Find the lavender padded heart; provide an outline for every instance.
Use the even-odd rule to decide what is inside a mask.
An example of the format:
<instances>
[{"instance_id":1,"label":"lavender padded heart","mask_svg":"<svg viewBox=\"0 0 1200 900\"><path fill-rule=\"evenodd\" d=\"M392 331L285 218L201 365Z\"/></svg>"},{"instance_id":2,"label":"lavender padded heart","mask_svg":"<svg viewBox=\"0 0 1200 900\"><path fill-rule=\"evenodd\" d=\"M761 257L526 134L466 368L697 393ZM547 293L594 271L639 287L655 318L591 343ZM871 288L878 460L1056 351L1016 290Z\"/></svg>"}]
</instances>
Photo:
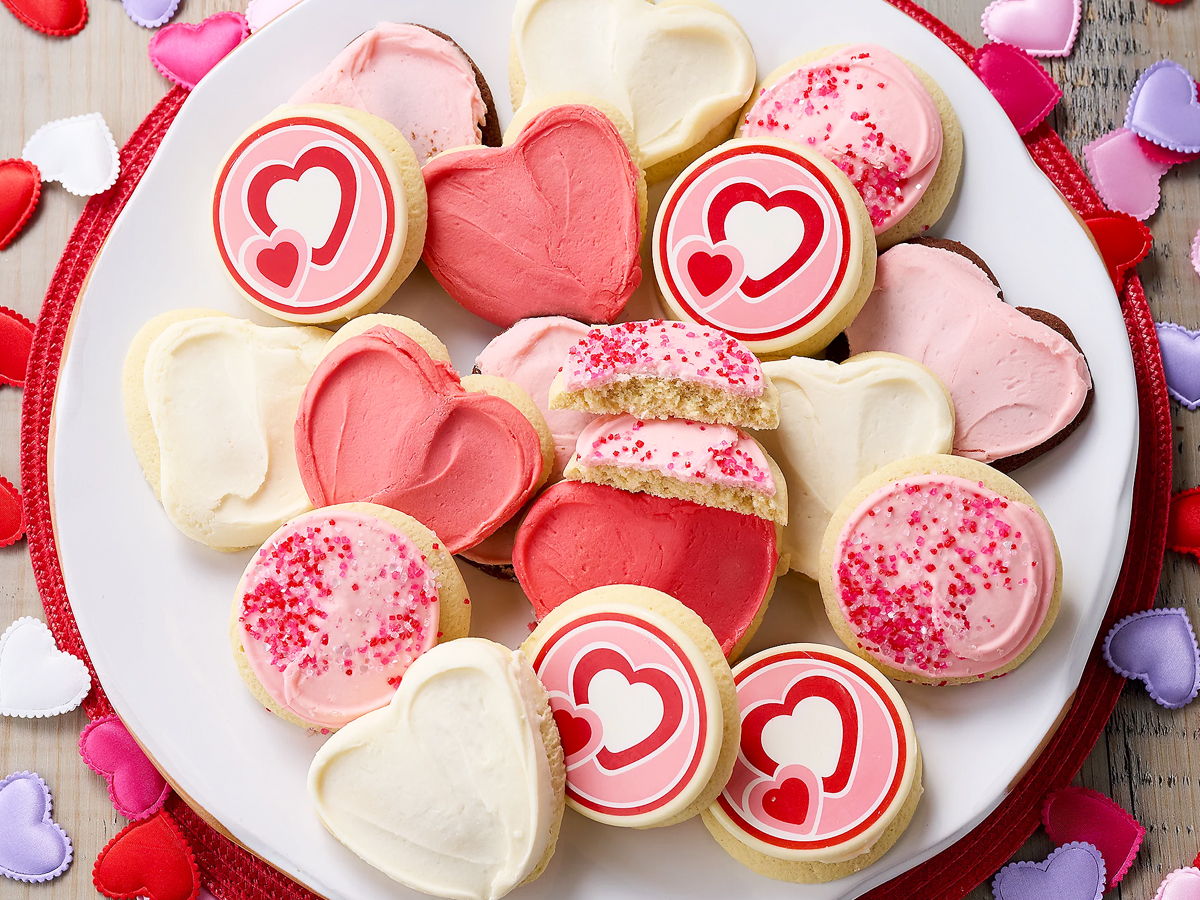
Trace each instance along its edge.
<instances>
[{"instance_id":1,"label":"lavender padded heart","mask_svg":"<svg viewBox=\"0 0 1200 900\"><path fill-rule=\"evenodd\" d=\"M1168 391L1173 398L1188 408L1193 410L1200 406L1200 332L1190 330L1171 322L1161 322L1156 325Z\"/></svg>"},{"instance_id":2,"label":"lavender padded heart","mask_svg":"<svg viewBox=\"0 0 1200 900\"><path fill-rule=\"evenodd\" d=\"M1163 60L1146 69L1139 79L1130 98L1124 126L1147 140L1174 151L1185 153L1200 153L1200 104L1197 100L1197 86L1188 69L1171 60Z\"/></svg>"},{"instance_id":3,"label":"lavender padded heart","mask_svg":"<svg viewBox=\"0 0 1200 900\"><path fill-rule=\"evenodd\" d=\"M72 845L68 836L52 818L52 797L44 780L36 774L28 771L11 775L0 783L0 874L23 882L45 882L65 872L72 860Z\"/></svg>"},{"instance_id":4,"label":"lavender padded heart","mask_svg":"<svg viewBox=\"0 0 1200 900\"><path fill-rule=\"evenodd\" d=\"M1145 683L1152 699L1165 707L1174 709L1187 705L1200 693L1200 652L1192 626L1185 610L1181 608L1163 608L1137 613L1123 618L1112 628L1104 642L1103 655L1109 665L1123 677L1140 679Z\"/></svg>"},{"instance_id":5,"label":"lavender padded heart","mask_svg":"<svg viewBox=\"0 0 1200 900\"><path fill-rule=\"evenodd\" d=\"M1081 842L1072 842L1057 849L1043 862L1026 861L1011 863L1000 870L993 880L992 889L996 900L1101 900L1105 891L1106 873L1103 857L1093 845Z\"/></svg>"},{"instance_id":6,"label":"lavender padded heart","mask_svg":"<svg viewBox=\"0 0 1200 900\"><path fill-rule=\"evenodd\" d=\"M129 17L138 25L149 28L157 28L169 21L177 10L180 0L122 0L122 4Z\"/></svg>"}]
</instances>

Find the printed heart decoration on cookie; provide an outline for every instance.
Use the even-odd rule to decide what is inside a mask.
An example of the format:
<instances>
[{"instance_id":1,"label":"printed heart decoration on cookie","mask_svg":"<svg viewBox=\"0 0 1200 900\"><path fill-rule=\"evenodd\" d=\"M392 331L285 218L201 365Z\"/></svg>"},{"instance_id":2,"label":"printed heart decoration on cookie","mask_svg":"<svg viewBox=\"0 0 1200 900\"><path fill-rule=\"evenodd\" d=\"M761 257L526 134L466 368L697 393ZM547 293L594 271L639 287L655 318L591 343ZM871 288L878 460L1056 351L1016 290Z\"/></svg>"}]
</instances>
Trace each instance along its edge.
<instances>
[{"instance_id":1,"label":"printed heart decoration on cookie","mask_svg":"<svg viewBox=\"0 0 1200 900\"><path fill-rule=\"evenodd\" d=\"M0 548L10 546L22 537L25 531L25 523L23 503L20 493L6 478L0 475Z\"/></svg>"},{"instance_id":2,"label":"printed heart decoration on cookie","mask_svg":"<svg viewBox=\"0 0 1200 900\"><path fill-rule=\"evenodd\" d=\"M1128 129L1122 128L1108 133L1085 146L1083 152L1089 174L1093 183L1105 204L1109 209L1144 220L1154 213L1160 202L1160 181L1171 165L1151 159L1142 149L1141 139Z\"/></svg>"},{"instance_id":3,"label":"printed heart decoration on cookie","mask_svg":"<svg viewBox=\"0 0 1200 900\"><path fill-rule=\"evenodd\" d=\"M993 879L992 888L996 900L1044 900L1049 897L1058 900L1101 900L1105 891L1106 876L1104 859L1095 847L1086 843L1074 842L1058 848L1043 862L1024 861L1012 863L1001 869Z\"/></svg>"},{"instance_id":4,"label":"printed heart decoration on cookie","mask_svg":"<svg viewBox=\"0 0 1200 900\"><path fill-rule=\"evenodd\" d=\"M984 11L981 22L982 28L990 40L1015 46L1032 56L1045 57L1064 57L1070 54L1077 35L1081 16L1081 0L994 0Z\"/></svg>"},{"instance_id":5,"label":"printed heart decoration on cookie","mask_svg":"<svg viewBox=\"0 0 1200 900\"><path fill-rule=\"evenodd\" d=\"M87 766L105 778L114 807L120 814L133 821L145 818L160 810L170 794L171 788L129 733L118 717L110 714L90 722L81 733L79 744L80 753Z\"/></svg>"},{"instance_id":6,"label":"printed heart decoration on cookie","mask_svg":"<svg viewBox=\"0 0 1200 900\"><path fill-rule=\"evenodd\" d=\"M115 184L120 171L119 153L114 139L103 117L99 112L51 121L38 128L26 143L21 157L36 166L43 181L57 181L70 193L80 196L91 196L107 190Z\"/></svg>"},{"instance_id":7,"label":"printed heart decoration on cookie","mask_svg":"<svg viewBox=\"0 0 1200 900\"><path fill-rule=\"evenodd\" d=\"M0 250L4 249L23 229L36 209L41 193L41 176L35 164L22 159L0 160Z\"/></svg>"},{"instance_id":8,"label":"printed heart decoration on cookie","mask_svg":"<svg viewBox=\"0 0 1200 900\"><path fill-rule=\"evenodd\" d=\"M0 306L0 385L6 384L23 388L34 335L34 325L25 317L6 307Z\"/></svg>"},{"instance_id":9,"label":"printed heart decoration on cookie","mask_svg":"<svg viewBox=\"0 0 1200 900\"><path fill-rule=\"evenodd\" d=\"M1109 891L1122 880L1136 856L1146 832L1145 828L1132 816L1107 796L1095 791L1076 786L1069 786L1047 795L1042 808L1042 821L1052 841L1060 845L1075 841L1086 842L1096 847L1104 858L1107 875L1106 887Z\"/></svg>"},{"instance_id":10,"label":"printed heart decoration on cookie","mask_svg":"<svg viewBox=\"0 0 1200 900\"><path fill-rule=\"evenodd\" d=\"M131 823L123 829L100 851L93 869L93 883L98 891L113 900L133 900L138 897L153 900L197 900L200 889L199 869L194 855L178 825L166 810L159 810L151 818Z\"/></svg>"},{"instance_id":11,"label":"printed heart decoration on cookie","mask_svg":"<svg viewBox=\"0 0 1200 900\"><path fill-rule=\"evenodd\" d=\"M1105 639L1103 650L1105 660L1119 674L1126 678L1142 680L1152 699L1166 708L1177 709L1187 705L1200 693L1200 648L1186 610L1175 607L1149 610L1127 616L1116 623Z\"/></svg>"},{"instance_id":12,"label":"printed heart decoration on cookie","mask_svg":"<svg viewBox=\"0 0 1200 900\"><path fill-rule=\"evenodd\" d=\"M1120 292L1129 273L1148 256L1153 245L1153 237L1148 227L1129 214L1115 212L1083 217L1097 245L1116 290Z\"/></svg>"},{"instance_id":13,"label":"printed heart decoration on cookie","mask_svg":"<svg viewBox=\"0 0 1200 900\"><path fill-rule=\"evenodd\" d=\"M71 840L64 831L52 818L52 796L44 780L33 772L26 771L11 775L0 782L0 875L22 882L40 883L54 878L66 871L72 860L73 852Z\"/></svg>"},{"instance_id":14,"label":"printed heart decoration on cookie","mask_svg":"<svg viewBox=\"0 0 1200 900\"><path fill-rule=\"evenodd\" d=\"M87 667L81 660L57 648L52 634L45 624L33 617L23 617L12 623L0 638L0 715L23 718L39 718L59 715L77 708L90 691L91 677Z\"/></svg>"},{"instance_id":15,"label":"printed heart decoration on cookie","mask_svg":"<svg viewBox=\"0 0 1200 900\"><path fill-rule=\"evenodd\" d=\"M1025 136L1044 120L1063 97L1062 91L1043 67L1018 48L1003 43L988 43L976 49L971 62L971 68L1001 105L1020 135Z\"/></svg>"},{"instance_id":16,"label":"printed heart decoration on cookie","mask_svg":"<svg viewBox=\"0 0 1200 900\"><path fill-rule=\"evenodd\" d=\"M88 8L85 0L2 0L5 6L24 24L33 29L49 36L62 37L73 35L81 31L88 19Z\"/></svg>"},{"instance_id":17,"label":"printed heart decoration on cookie","mask_svg":"<svg viewBox=\"0 0 1200 900\"><path fill-rule=\"evenodd\" d=\"M214 14L197 24L182 23L166 26L151 38L148 50L152 63L168 80L191 91L207 73L251 33L245 16L238 12L227 11Z\"/></svg>"},{"instance_id":18,"label":"printed heart decoration on cookie","mask_svg":"<svg viewBox=\"0 0 1200 900\"><path fill-rule=\"evenodd\" d=\"M135 23L145 28L157 28L163 25L171 19L177 10L180 0L122 0L123 9Z\"/></svg>"},{"instance_id":19,"label":"printed heart decoration on cookie","mask_svg":"<svg viewBox=\"0 0 1200 900\"><path fill-rule=\"evenodd\" d=\"M1142 73L1131 95L1125 120L1125 127L1146 139L1169 150L1187 154L1200 152L1200 102L1197 95L1198 85L1186 68L1171 60L1160 60Z\"/></svg>"}]
</instances>

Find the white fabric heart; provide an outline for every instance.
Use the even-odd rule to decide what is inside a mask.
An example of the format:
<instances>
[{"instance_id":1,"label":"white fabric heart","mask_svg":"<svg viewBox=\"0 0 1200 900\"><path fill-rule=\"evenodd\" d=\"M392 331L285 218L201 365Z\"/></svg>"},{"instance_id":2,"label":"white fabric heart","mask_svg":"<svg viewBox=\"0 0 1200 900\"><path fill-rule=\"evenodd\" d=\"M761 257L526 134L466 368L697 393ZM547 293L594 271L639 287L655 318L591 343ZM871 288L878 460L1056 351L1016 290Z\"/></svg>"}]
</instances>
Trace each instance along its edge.
<instances>
[{"instance_id":1,"label":"white fabric heart","mask_svg":"<svg viewBox=\"0 0 1200 900\"><path fill-rule=\"evenodd\" d=\"M112 134L100 112L51 121L39 128L27 142L21 156L38 167L43 181L58 181L68 192L81 196L89 196L103 192L115 185L120 169L119 153Z\"/></svg>"},{"instance_id":2,"label":"white fabric heart","mask_svg":"<svg viewBox=\"0 0 1200 900\"><path fill-rule=\"evenodd\" d=\"M0 715L25 718L39 718L59 715L77 708L91 689L91 678L86 665L76 657L59 650L48 627L36 618L24 617L14 622L0 637Z\"/></svg>"}]
</instances>

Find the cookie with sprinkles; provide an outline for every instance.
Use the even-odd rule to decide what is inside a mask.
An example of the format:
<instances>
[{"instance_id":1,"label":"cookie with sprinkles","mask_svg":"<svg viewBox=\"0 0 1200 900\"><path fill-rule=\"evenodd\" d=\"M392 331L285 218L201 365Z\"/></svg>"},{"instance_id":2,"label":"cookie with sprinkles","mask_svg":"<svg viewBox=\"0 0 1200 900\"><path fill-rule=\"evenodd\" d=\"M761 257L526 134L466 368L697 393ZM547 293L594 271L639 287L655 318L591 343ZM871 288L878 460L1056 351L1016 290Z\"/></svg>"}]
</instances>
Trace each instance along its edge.
<instances>
[{"instance_id":1,"label":"cookie with sprinkles","mask_svg":"<svg viewBox=\"0 0 1200 900\"><path fill-rule=\"evenodd\" d=\"M753 352L746 345L717 328L682 322L650 320L595 327L570 348L559 374L550 387L549 404L551 409L573 409L602 414L630 413L643 419L685 418L692 421L772 430L778 426L779 396Z\"/></svg>"},{"instance_id":2,"label":"cookie with sprinkles","mask_svg":"<svg viewBox=\"0 0 1200 900\"><path fill-rule=\"evenodd\" d=\"M230 637L239 672L255 697L270 711L299 726L330 731L388 703L408 666L436 643L467 636L471 607L466 588L452 556L434 533L404 513L374 504L352 503L318 509L287 522L254 554L239 583L231 616Z\"/></svg>"},{"instance_id":3,"label":"cookie with sprinkles","mask_svg":"<svg viewBox=\"0 0 1200 900\"><path fill-rule=\"evenodd\" d=\"M1062 562L1051 527L1035 501L1020 485L989 466L961 457L934 455L905 459L881 469L861 481L835 512L825 533L819 564L819 579L827 615L845 645L896 680L939 685L971 683L1005 674L1024 662L1051 629L1059 610L1062 587Z\"/></svg>"},{"instance_id":4,"label":"cookie with sprinkles","mask_svg":"<svg viewBox=\"0 0 1200 900\"><path fill-rule=\"evenodd\" d=\"M746 108L738 128L738 137L781 138L818 151L846 174L865 201L880 249L926 232L941 217L955 191L963 155L962 131L951 103L937 83L921 69L877 45L861 44L823 48L788 62L767 76Z\"/></svg>"}]
</instances>

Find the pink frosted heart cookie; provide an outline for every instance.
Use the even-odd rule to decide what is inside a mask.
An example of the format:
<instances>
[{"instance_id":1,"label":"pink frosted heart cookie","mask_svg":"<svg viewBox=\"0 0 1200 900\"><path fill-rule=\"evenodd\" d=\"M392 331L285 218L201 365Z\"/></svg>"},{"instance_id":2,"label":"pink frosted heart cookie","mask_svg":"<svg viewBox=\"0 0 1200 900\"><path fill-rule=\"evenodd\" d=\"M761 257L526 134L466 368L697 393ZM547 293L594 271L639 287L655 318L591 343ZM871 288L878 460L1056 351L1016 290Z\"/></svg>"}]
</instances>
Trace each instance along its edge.
<instances>
[{"instance_id":1,"label":"pink frosted heart cookie","mask_svg":"<svg viewBox=\"0 0 1200 900\"><path fill-rule=\"evenodd\" d=\"M845 173L863 198L881 248L924 232L939 219L954 193L962 158L962 133L951 104L938 85L921 70L878 45L860 44L819 50L792 61L768 75L745 110L737 132L739 137L784 139L819 153Z\"/></svg>"},{"instance_id":2,"label":"pink frosted heart cookie","mask_svg":"<svg viewBox=\"0 0 1200 900\"><path fill-rule=\"evenodd\" d=\"M876 242L867 209L852 183L836 166L812 148L771 137L733 140L702 156L671 185L657 214L652 247L658 289L672 316L704 327L721 329L759 355L781 356L810 354L823 348L853 319L868 296L875 277Z\"/></svg>"},{"instance_id":3,"label":"pink frosted heart cookie","mask_svg":"<svg viewBox=\"0 0 1200 900\"><path fill-rule=\"evenodd\" d=\"M824 883L860 870L882 856L908 826L922 792L922 757L910 717L898 692L876 669L841 649L813 644L794 644L771 648L741 662L733 671L742 722L740 751L730 779L717 801L703 813L705 826L731 856L760 874L783 881Z\"/></svg>"},{"instance_id":4,"label":"pink frosted heart cookie","mask_svg":"<svg viewBox=\"0 0 1200 900\"><path fill-rule=\"evenodd\" d=\"M221 262L238 289L249 301L274 316L297 323L330 322L372 312L384 304L417 263L424 243L427 205L419 164L405 137L384 119L353 109L315 104L281 107L253 126L236 144L218 170L213 199L213 227Z\"/></svg>"},{"instance_id":5,"label":"pink frosted heart cookie","mask_svg":"<svg viewBox=\"0 0 1200 900\"><path fill-rule=\"evenodd\" d=\"M471 614L466 588L449 552L434 533L407 515L375 504L341 504L307 513L285 524L255 553L238 584L231 621L230 637L239 671L255 697L271 711L290 722L314 729L335 729L388 703L410 663L437 643L466 636Z\"/></svg>"},{"instance_id":6,"label":"pink frosted heart cookie","mask_svg":"<svg viewBox=\"0 0 1200 900\"><path fill-rule=\"evenodd\" d=\"M711 632L696 615L670 596L645 587L617 584L590 590L575 597L544 618L522 647L549 696L566 763L566 802L580 814L610 825L645 828L669 825L691 818L711 804L727 780L737 755L740 727L732 673Z\"/></svg>"},{"instance_id":7,"label":"pink frosted heart cookie","mask_svg":"<svg viewBox=\"0 0 1200 900\"><path fill-rule=\"evenodd\" d=\"M1053 532L1032 497L1011 479L981 463L951 455L908 458L882 468L859 483L836 510L825 533L819 564L819 579L828 617L845 645L895 679L937 685L971 683L1011 672L1035 650L1057 617L1062 587L1062 566Z\"/></svg>"}]
</instances>

